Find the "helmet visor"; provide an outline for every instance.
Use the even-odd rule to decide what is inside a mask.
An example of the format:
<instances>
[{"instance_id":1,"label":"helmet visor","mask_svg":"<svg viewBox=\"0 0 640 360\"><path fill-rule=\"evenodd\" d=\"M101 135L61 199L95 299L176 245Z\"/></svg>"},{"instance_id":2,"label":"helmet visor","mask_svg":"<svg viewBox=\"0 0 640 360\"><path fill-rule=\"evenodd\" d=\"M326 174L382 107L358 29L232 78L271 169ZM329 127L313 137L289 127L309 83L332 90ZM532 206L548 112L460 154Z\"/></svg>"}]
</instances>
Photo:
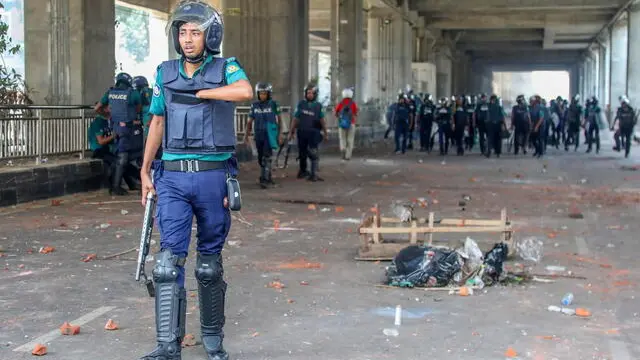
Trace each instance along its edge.
<instances>
[{"instance_id":1,"label":"helmet visor","mask_svg":"<svg viewBox=\"0 0 640 360\"><path fill-rule=\"evenodd\" d=\"M175 10L167 23L165 30L167 35L171 35L171 30L174 25L182 23L187 23L195 25L199 31L204 31L212 25L212 24L217 23L222 25L222 19L219 13L211 6L203 2L194 0L195 1L186 1L180 4Z\"/></svg>"}]
</instances>

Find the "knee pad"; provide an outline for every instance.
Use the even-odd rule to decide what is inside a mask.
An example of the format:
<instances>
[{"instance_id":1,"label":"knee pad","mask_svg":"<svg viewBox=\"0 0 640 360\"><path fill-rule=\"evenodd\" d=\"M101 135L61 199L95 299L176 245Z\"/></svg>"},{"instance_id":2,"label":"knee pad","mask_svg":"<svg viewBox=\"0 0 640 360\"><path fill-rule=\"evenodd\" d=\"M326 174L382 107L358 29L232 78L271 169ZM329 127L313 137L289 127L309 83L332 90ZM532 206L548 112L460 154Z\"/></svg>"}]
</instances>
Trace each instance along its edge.
<instances>
[{"instance_id":1,"label":"knee pad","mask_svg":"<svg viewBox=\"0 0 640 360\"><path fill-rule=\"evenodd\" d=\"M206 287L211 284L215 284L222 279L224 271L223 270L222 259L221 254L212 254L206 255L202 254L198 254L195 272L195 276L199 284Z\"/></svg>"},{"instance_id":2,"label":"knee pad","mask_svg":"<svg viewBox=\"0 0 640 360\"><path fill-rule=\"evenodd\" d=\"M308 151L308 157L312 160L317 160L318 158L318 148L309 148Z\"/></svg>"},{"instance_id":3,"label":"knee pad","mask_svg":"<svg viewBox=\"0 0 640 360\"><path fill-rule=\"evenodd\" d=\"M178 277L179 273L177 266L184 266L184 258L180 258L172 253L170 249L165 249L158 253L155 265L153 271L153 276L154 282L159 283L167 283L176 282Z\"/></svg>"}]
</instances>

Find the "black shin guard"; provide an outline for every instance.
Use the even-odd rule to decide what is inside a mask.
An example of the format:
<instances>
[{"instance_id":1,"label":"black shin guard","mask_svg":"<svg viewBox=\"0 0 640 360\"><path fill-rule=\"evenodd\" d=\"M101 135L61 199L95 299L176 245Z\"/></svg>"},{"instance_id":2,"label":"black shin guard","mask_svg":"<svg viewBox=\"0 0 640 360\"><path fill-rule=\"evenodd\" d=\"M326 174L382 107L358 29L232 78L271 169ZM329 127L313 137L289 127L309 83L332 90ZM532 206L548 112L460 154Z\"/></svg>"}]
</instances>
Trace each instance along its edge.
<instances>
[{"instance_id":1,"label":"black shin guard","mask_svg":"<svg viewBox=\"0 0 640 360\"><path fill-rule=\"evenodd\" d=\"M208 356L209 360L228 360L228 355L222 345L224 336L223 329L225 322L225 315L224 310L226 289L227 285L223 279L223 273L222 258L220 254L214 254L208 255L198 254L195 276L198 282L201 329L203 345Z\"/></svg>"}]
</instances>

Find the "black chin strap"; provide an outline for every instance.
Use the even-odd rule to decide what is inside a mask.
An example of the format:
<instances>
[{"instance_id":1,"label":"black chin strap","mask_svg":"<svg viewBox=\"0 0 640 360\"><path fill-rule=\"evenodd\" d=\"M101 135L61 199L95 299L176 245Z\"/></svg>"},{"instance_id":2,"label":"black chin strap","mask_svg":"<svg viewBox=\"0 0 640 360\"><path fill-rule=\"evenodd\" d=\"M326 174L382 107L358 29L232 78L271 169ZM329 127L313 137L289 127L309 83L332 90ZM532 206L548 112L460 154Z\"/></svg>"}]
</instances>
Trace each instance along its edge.
<instances>
[{"instance_id":1,"label":"black chin strap","mask_svg":"<svg viewBox=\"0 0 640 360\"><path fill-rule=\"evenodd\" d=\"M204 52L199 55L195 57L188 57L183 55L184 60L192 64L197 64L203 62L205 57L205 52Z\"/></svg>"}]
</instances>

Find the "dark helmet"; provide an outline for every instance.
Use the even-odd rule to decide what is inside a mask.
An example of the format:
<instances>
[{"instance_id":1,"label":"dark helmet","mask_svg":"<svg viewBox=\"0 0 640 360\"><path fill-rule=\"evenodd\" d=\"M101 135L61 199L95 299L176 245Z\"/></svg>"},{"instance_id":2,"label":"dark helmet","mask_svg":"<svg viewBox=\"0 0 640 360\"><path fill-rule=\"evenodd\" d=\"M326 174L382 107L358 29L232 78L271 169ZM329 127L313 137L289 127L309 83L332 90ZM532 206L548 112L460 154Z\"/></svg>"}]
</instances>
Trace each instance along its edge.
<instances>
[{"instance_id":1,"label":"dark helmet","mask_svg":"<svg viewBox=\"0 0 640 360\"><path fill-rule=\"evenodd\" d=\"M183 54L179 41L179 28L186 23L193 23L198 25L199 29L203 32L205 40L205 48L208 53L214 55L220 54L220 48L223 36L223 22L221 17L217 10L208 4L200 0L184 0L177 6L167 24L167 35L172 35L174 47L178 54Z\"/></svg>"},{"instance_id":2,"label":"dark helmet","mask_svg":"<svg viewBox=\"0 0 640 360\"><path fill-rule=\"evenodd\" d=\"M270 99L272 94L272 86L270 83L258 82L255 86L255 90L256 96L259 100L259 93L262 92L267 92L267 99Z\"/></svg>"},{"instance_id":3,"label":"dark helmet","mask_svg":"<svg viewBox=\"0 0 640 360\"><path fill-rule=\"evenodd\" d=\"M487 94L485 93L481 93L479 96L480 100L482 101L486 101L487 97Z\"/></svg>"},{"instance_id":4,"label":"dark helmet","mask_svg":"<svg viewBox=\"0 0 640 360\"><path fill-rule=\"evenodd\" d=\"M433 97L430 93L426 93L424 96L423 101L426 102L433 102Z\"/></svg>"},{"instance_id":5,"label":"dark helmet","mask_svg":"<svg viewBox=\"0 0 640 360\"><path fill-rule=\"evenodd\" d=\"M127 85L127 86L131 87L132 85L132 76L125 72L122 72L117 74L115 79L116 83L116 85L121 84Z\"/></svg>"},{"instance_id":6,"label":"dark helmet","mask_svg":"<svg viewBox=\"0 0 640 360\"><path fill-rule=\"evenodd\" d=\"M598 104L598 100L596 96L592 96L591 98L590 96L590 102L592 106L597 106Z\"/></svg>"},{"instance_id":7,"label":"dark helmet","mask_svg":"<svg viewBox=\"0 0 640 360\"><path fill-rule=\"evenodd\" d=\"M446 105L448 101L448 98L446 97L441 97L439 100L439 104L443 106L447 106Z\"/></svg>"},{"instance_id":8,"label":"dark helmet","mask_svg":"<svg viewBox=\"0 0 640 360\"><path fill-rule=\"evenodd\" d=\"M318 89L316 85L314 84L308 84L304 89L304 98L307 99L307 92L312 89L313 97L312 101L314 101L317 99L318 93Z\"/></svg>"},{"instance_id":9,"label":"dark helmet","mask_svg":"<svg viewBox=\"0 0 640 360\"><path fill-rule=\"evenodd\" d=\"M563 101L563 100L561 96L556 96L558 97L554 100L558 103L559 103Z\"/></svg>"},{"instance_id":10,"label":"dark helmet","mask_svg":"<svg viewBox=\"0 0 640 360\"><path fill-rule=\"evenodd\" d=\"M516 102L519 104L524 104L525 102L525 96L522 94L521 94L517 96Z\"/></svg>"},{"instance_id":11,"label":"dark helmet","mask_svg":"<svg viewBox=\"0 0 640 360\"><path fill-rule=\"evenodd\" d=\"M496 94L492 94L490 97L490 101L496 101L498 100L498 96Z\"/></svg>"},{"instance_id":12,"label":"dark helmet","mask_svg":"<svg viewBox=\"0 0 640 360\"><path fill-rule=\"evenodd\" d=\"M137 89L139 89L149 87L149 84L147 79L143 76L137 76L132 79L133 86Z\"/></svg>"}]
</instances>

